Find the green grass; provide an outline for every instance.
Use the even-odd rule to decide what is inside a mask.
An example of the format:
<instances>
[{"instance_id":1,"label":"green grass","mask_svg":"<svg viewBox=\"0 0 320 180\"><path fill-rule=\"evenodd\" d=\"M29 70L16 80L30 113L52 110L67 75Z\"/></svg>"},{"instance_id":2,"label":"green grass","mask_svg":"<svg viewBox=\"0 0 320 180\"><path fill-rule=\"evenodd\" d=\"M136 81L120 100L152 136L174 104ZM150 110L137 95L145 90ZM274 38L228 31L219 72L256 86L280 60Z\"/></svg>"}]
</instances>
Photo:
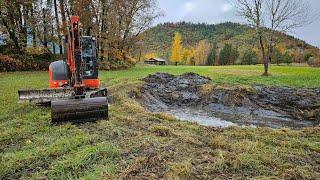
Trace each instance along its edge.
<instances>
[{"instance_id":1,"label":"green grass","mask_svg":"<svg viewBox=\"0 0 320 180\"><path fill-rule=\"evenodd\" d=\"M178 121L166 114L160 113L154 114L146 111L136 102L127 96L130 91L137 91L142 82L138 80L154 72L166 72L174 74L180 74L186 72L195 72L212 78L215 83L242 84L263 84L271 86L320 87L320 70L306 67L271 67L271 77L261 77L262 66L199 67L182 66L177 67L171 66L156 67L138 66L133 69L122 71L101 72L100 76L104 84L108 86L112 102L109 121L102 120L95 123L76 124L66 123L59 125L50 125L50 108L32 106L18 103L17 89L37 89L46 88L48 84L47 72L32 72L0 73L0 179L34 179L38 178L61 179L100 179L137 178L142 177L147 178L190 179L211 177L226 178L259 178L274 177L290 179L320 179L320 128L309 128L297 131L287 129L275 130L264 128L253 129L247 128L233 128L221 130L201 126L191 123Z\"/></svg>"},{"instance_id":2,"label":"green grass","mask_svg":"<svg viewBox=\"0 0 320 180\"><path fill-rule=\"evenodd\" d=\"M131 82L144 77L149 74L152 74L158 72L165 72L173 74L181 74L187 72L194 72L212 78L213 82L221 83L242 84L261 84L269 86L280 86L303 87L320 87L320 69L318 68L303 67L289 66L271 66L270 71L271 77L265 77L261 76L263 70L263 66L259 65L255 66L216 66L212 67L204 66L158 66L138 66L132 69L124 71L110 72L102 72L102 79L111 84L116 84L120 82L126 81Z\"/></svg>"}]
</instances>

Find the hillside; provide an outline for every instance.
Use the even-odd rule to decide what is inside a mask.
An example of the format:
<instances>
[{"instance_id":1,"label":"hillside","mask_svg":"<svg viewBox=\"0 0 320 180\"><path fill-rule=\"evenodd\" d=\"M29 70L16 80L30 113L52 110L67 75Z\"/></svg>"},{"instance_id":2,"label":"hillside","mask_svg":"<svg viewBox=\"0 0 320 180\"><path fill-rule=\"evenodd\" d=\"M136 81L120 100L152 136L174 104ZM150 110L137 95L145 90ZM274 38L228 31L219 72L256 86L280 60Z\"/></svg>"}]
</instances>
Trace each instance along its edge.
<instances>
[{"instance_id":1,"label":"hillside","mask_svg":"<svg viewBox=\"0 0 320 180\"><path fill-rule=\"evenodd\" d=\"M195 24L183 22L178 23L168 23L160 24L148 30L145 34L144 43L145 49L145 53L153 52L157 53L158 56L169 59L170 55L171 42L175 32L179 32L182 36L183 46L186 47L191 46L195 46L199 41L203 40L207 40L211 43L217 43L218 48L222 48L225 43L230 43L238 48L241 54L245 49L249 48L258 47L257 41L254 35L254 29L248 26L230 22L213 25L214 24ZM304 41L297 39L292 36L278 33L276 37L276 41L280 43L285 43L287 50L297 50L303 54L306 50L310 51L314 51L318 49L308 44Z\"/></svg>"}]
</instances>

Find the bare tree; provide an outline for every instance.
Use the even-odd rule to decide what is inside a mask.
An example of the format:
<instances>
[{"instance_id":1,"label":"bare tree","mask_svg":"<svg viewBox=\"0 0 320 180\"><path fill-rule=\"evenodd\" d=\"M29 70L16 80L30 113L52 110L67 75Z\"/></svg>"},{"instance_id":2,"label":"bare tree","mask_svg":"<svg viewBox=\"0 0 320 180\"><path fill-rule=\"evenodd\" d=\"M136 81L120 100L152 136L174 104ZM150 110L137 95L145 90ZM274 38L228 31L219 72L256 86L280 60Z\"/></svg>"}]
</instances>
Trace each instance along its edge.
<instances>
[{"instance_id":1,"label":"bare tree","mask_svg":"<svg viewBox=\"0 0 320 180\"><path fill-rule=\"evenodd\" d=\"M259 42L264 64L264 74L268 76L268 70L269 62L267 58L266 57L264 39L264 35L263 30L264 32L263 25L263 5L265 1L266 0L236 0L236 4L235 5L237 9L237 14L245 19L251 26L255 28L259 37Z\"/></svg>"},{"instance_id":2,"label":"bare tree","mask_svg":"<svg viewBox=\"0 0 320 180\"><path fill-rule=\"evenodd\" d=\"M270 29L271 31L269 38L268 45L268 59L270 63L272 60L273 53L276 42L274 38L275 33L280 32L286 33L291 31L299 27L307 25L311 23L315 20L314 17L316 17L314 13L312 13L312 9L309 4L302 0L266 0L266 27Z\"/></svg>"},{"instance_id":3,"label":"bare tree","mask_svg":"<svg viewBox=\"0 0 320 180\"><path fill-rule=\"evenodd\" d=\"M312 9L308 3L304 0L236 0L235 5L237 9L237 14L245 19L249 24L255 28L259 37L259 42L264 64L264 74L262 75L268 76L269 63L271 62L273 50L275 46L275 41L274 37L275 33L279 32L286 32L291 31L298 27L306 25L310 23L314 20L313 16ZM271 30L271 33L265 33L265 29ZM265 39L267 35L270 36L265 44ZM266 46L268 50L266 54Z\"/></svg>"}]
</instances>

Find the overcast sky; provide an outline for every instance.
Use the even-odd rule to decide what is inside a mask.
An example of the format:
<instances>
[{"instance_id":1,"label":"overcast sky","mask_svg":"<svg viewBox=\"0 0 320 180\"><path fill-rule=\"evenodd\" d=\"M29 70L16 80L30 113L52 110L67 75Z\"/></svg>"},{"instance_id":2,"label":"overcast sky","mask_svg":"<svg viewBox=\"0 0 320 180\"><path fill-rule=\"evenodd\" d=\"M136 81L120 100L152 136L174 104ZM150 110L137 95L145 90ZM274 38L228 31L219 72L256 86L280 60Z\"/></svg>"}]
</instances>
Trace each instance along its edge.
<instances>
[{"instance_id":1,"label":"overcast sky","mask_svg":"<svg viewBox=\"0 0 320 180\"><path fill-rule=\"evenodd\" d=\"M205 22L210 24L214 24L228 21L237 22L241 22L241 19L235 16L235 10L233 6L228 2L232 2L232 0L158 0L159 6L164 14L164 16L156 20L156 24L163 22L175 22L179 21L196 22ZM320 20L318 20L312 24L302 28L297 29L291 34L297 37L304 40L313 45L320 47ZM320 0L308 0L316 12L320 12Z\"/></svg>"}]
</instances>

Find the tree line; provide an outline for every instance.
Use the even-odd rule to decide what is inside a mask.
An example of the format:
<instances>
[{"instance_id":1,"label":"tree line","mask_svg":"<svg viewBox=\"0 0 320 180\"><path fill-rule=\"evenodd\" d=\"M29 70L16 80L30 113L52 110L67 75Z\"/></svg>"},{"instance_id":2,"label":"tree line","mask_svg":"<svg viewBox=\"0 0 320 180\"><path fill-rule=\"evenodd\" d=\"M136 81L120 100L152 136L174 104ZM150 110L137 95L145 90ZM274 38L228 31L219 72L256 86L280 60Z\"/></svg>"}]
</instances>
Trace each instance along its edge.
<instances>
[{"instance_id":1,"label":"tree line","mask_svg":"<svg viewBox=\"0 0 320 180\"><path fill-rule=\"evenodd\" d=\"M203 40L199 41L195 47L190 46L186 48L182 46L182 39L181 34L177 32L173 38L171 54L171 61L176 65L180 64L197 65L230 65L235 64L239 54L238 50L230 44L225 44L223 49L221 49L218 56L218 48L216 44L210 44L207 40Z\"/></svg>"},{"instance_id":2,"label":"tree line","mask_svg":"<svg viewBox=\"0 0 320 180\"><path fill-rule=\"evenodd\" d=\"M176 65L181 64L194 65L206 65L210 66L215 65L254 65L258 64L263 63L262 57L260 56L258 47L247 48L242 52L235 46L230 43L226 43L219 47L218 47L217 43L209 43L208 40L201 40L194 48L193 46L183 47L183 43L181 34L177 32L173 38L172 42L171 57L171 62ZM280 43L274 47L274 51L272 57L275 60L271 63L278 64L284 64L282 63L290 64L294 62L300 63L309 61L308 60L314 56L310 53L302 53L292 49L288 49L286 43ZM145 55L147 59L152 57L156 57L158 55L155 53L149 53Z\"/></svg>"},{"instance_id":3,"label":"tree line","mask_svg":"<svg viewBox=\"0 0 320 180\"><path fill-rule=\"evenodd\" d=\"M262 64L263 60L259 43L259 38L255 29L248 26L234 23L225 23L212 25L204 24L197 24L182 22L178 23L166 23L157 25L149 30L144 41L144 46L145 48L143 52L147 57L160 57L164 59L171 60L172 58L172 42L176 32L180 32L183 47L181 51L182 58L183 60L177 64L188 64L190 57L188 54L193 54L200 41L204 40L212 46L215 46L216 54L214 65L220 65L220 51L224 48L225 44L230 44L240 53L235 63L236 64ZM278 31L275 32L265 29L263 33L267 36L274 32L274 47L271 56L270 63L278 64L301 63L305 63L310 61L310 64L314 64L313 62L319 61L319 49L310 45L304 41ZM264 38L264 44L268 43L268 39ZM193 58L191 65L196 64ZM209 62L208 64L213 64Z\"/></svg>"},{"instance_id":4,"label":"tree line","mask_svg":"<svg viewBox=\"0 0 320 180\"><path fill-rule=\"evenodd\" d=\"M79 1L75 0L2 0L0 3L0 32L8 37L5 42L11 49L13 53L24 54L31 48L37 49L38 48L51 49L52 53L64 54L64 35L66 34L68 23L72 15L77 15L79 17L83 31L83 35L93 36L97 38L100 57L102 59L122 59L135 49L142 37L141 34L150 27L154 19L158 17L160 14L157 8L157 4L156 0L83 0Z\"/></svg>"}]
</instances>

